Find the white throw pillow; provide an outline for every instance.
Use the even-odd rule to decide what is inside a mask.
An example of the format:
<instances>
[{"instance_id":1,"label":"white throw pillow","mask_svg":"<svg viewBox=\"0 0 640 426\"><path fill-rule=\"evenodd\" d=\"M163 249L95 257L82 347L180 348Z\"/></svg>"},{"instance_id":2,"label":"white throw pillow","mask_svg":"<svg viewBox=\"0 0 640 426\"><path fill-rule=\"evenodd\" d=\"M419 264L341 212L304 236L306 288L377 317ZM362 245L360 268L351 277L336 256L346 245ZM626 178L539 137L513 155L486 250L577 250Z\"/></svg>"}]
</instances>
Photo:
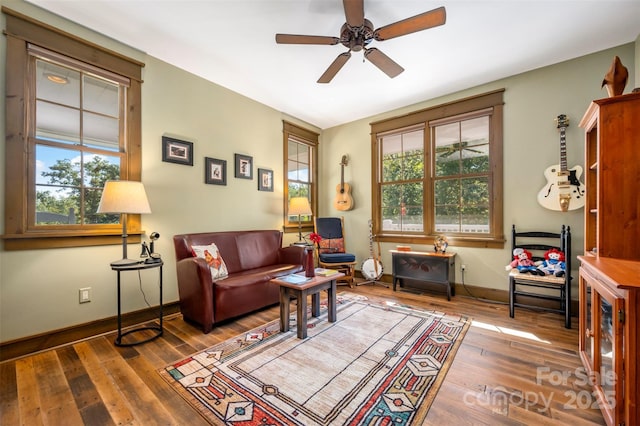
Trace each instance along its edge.
<instances>
[{"instance_id":1,"label":"white throw pillow","mask_svg":"<svg viewBox=\"0 0 640 426\"><path fill-rule=\"evenodd\" d=\"M194 256L205 259L210 268L211 274L213 280L224 278L228 276L228 271L225 263L217 247L213 242L209 245L203 246L192 246L192 249Z\"/></svg>"}]
</instances>

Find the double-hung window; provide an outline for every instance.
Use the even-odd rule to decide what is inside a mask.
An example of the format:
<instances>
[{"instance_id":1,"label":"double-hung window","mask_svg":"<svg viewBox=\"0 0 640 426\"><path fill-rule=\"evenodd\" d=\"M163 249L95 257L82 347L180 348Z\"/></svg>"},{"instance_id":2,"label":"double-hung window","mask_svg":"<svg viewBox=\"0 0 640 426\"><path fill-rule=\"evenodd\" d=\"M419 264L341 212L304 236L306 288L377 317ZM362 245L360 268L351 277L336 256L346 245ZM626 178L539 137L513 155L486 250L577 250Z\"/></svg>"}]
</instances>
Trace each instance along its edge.
<instances>
[{"instance_id":1,"label":"double-hung window","mask_svg":"<svg viewBox=\"0 0 640 426\"><path fill-rule=\"evenodd\" d=\"M81 246L120 243L121 228L119 215L96 214L105 180L116 179L139 181L141 177L141 72L143 64L112 52L22 15L3 9L6 17L6 121L5 167L7 180L5 184L5 220L4 247L9 250ZM139 215L130 215L128 230L134 241L141 231Z\"/></svg>"},{"instance_id":2,"label":"double-hung window","mask_svg":"<svg viewBox=\"0 0 640 426\"><path fill-rule=\"evenodd\" d=\"M313 215L317 210L317 156L318 134L288 122L283 122L284 146L284 195L285 229L291 232L298 231L300 225L306 231L311 231L313 227ZM300 215L289 213L290 200L296 197L304 197L308 199L311 210L310 214Z\"/></svg>"},{"instance_id":3,"label":"double-hung window","mask_svg":"<svg viewBox=\"0 0 640 426\"><path fill-rule=\"evenodd\" d=\"M436 233L451 233L488 235L490 231L490 186L491 178L489 140L491 114L492 109L475 112L472 116L456 117L440 120L435 120L429 123L429 129L431 136L432 159L433 211L432 231Z\"/></svg>"},{"instance_id":4,"label":"double-hung window","mask_svg":"<svg viewBox=\"0 0 640 426\"><path fill-rule=\"evenodd\" d=\"M73 225L79 226L102 223L112 223L115 216L96 213L105 181L120 178L122 165L126 164L125 157L126 147L124 135L125 125L124 115L126 94L129 84L128 80L48 52L32 47L30 51L30 69L35 70L33 96L30 100L34 129L31 136L35 150L35 167L28 175L35 180L29 187L35 188L35 206L30 205L28 210L30 215L34 206L34 227L39 228Z\"/></svg>"},{"instance_id":5,"label":"double-hung window","mask_svg":"<svg viewBox=\"0 0 640 426\"><path fill-rule=\"evenodd\" d=\"M401 129L378 135L381 176L380 182L382 230L392 233L422 233L424 229L424 208L425 176L428 164L425 160L425 134L424 125L418 125L417 128L411 128Z\"/></svg>"},{"instance_id":6,"label":"double-hung window","mask_svg":"<svg viewBox=\"0 0 640 426\"><path fill-rule=\"evenodd\" d=\"M371 124L373 155L377 162L372 175L373 192L374 230L382 241L430 243L436 235L446 235L450 242L463 246L501 247L504 243L502 218L502 90Z\"/></svg>"}]
</instances>

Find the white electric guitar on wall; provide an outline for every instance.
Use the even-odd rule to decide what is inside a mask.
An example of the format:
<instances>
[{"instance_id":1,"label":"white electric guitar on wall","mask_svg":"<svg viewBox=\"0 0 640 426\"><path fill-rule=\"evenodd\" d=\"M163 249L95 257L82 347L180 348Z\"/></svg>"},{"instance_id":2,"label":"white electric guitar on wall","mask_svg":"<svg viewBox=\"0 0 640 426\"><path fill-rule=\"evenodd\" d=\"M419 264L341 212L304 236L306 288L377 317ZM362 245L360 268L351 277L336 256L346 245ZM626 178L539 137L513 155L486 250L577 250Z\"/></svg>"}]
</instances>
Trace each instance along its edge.
<instances>
[{"instance_id":1,"label":"white electric guitar on wall","mask_svg":"<svg viewBox=\"0 0 640 426\"><path fill-rule=\"evenodd\" d=\"M586 189L584 184L579 180L583 172L582 166L576 165L571 169L567 169L566 150L566 138L565 131L569 124L568 118L564 114L560 114L556 119L560 134L560 164L551 166L545 170L544 175L547 180L547 184L539 191L537 198L538 202L545 208L552 210L565 212L569 210L575 210L584 207Z\"/></svg>"}]
</instances>

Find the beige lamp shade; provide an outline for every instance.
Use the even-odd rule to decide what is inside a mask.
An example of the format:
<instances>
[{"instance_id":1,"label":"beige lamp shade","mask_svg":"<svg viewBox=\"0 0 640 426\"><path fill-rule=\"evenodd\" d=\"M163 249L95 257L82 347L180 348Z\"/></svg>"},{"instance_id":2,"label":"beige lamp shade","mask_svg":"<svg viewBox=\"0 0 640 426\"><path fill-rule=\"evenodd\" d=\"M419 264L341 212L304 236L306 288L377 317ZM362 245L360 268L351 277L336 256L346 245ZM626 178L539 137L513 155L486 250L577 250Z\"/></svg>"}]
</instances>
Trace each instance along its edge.
<instances>
[{"instance_id":1,"label":"beige lamp shade","mask_svg":"<svg viewBox=\"0 0 640 426\"><path fill-rule=\"evenodd\" d=\"M311 215L312 213L311 207L309 201L307 197L292 197L289 202L289 206L288 215L297 215L298 219L299 243L305 243L302 239L302 235L301 218L302 215Z\"/></svg>"},{"instance_id":2,"label":"beige lamp shade","mask_svg":"<svg viewBox=\"0 0 640 426\"><path fill-rule=\"evenodd\" d=\"M99 206L96 213L117 213L146 214L151 213L151 211L144 187L142 183L135 181L111 180L106 182L103 191Z\"/></svg>"},{"instance_id":3,"label":"beige lamp shade","mask_svg":"<svg viewBox=\"0 0 640 426\"><path fill-rule=\"evenodd\" d=\"M312 214L311 207L308 198L304 197L294 197L290 199L289 205L289 209L288 214L291 215L308 215Z\"/></svg>"},{"instance_id":4,"label":"beige lamp shade","mask_svg":"<svg viewBox=\"0 0 640 426\"><path fill-rule=\"evenodd\" d=\"M141 262L135 259L127 259L127 214L146 214L151 213L151 211L144 187L142 183L137 181L109 180L105 184L97 213L102 213L121 214L122 230L122 249L123 255L122 259L115 261L111 263L112 268L125 268Z\"/></svg>"}]
</instances>

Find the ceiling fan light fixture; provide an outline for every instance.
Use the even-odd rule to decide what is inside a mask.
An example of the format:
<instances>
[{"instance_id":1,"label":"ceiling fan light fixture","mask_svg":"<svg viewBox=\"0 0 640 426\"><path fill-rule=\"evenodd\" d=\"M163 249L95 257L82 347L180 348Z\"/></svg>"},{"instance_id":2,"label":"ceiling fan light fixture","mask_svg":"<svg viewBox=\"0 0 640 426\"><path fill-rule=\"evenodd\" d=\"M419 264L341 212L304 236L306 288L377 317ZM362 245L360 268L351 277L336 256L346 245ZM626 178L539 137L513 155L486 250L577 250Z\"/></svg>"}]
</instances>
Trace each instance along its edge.
<instances>
[{"instance_id":1,"label":"ceiling fan light fixture","mask_svg":"<svg viewBox=\"0 0 640 426\"><path fill-rule=\"evenodd\" d=\"M373 29L373 25L369 20L365 19L363 25L359 27L351 27L348 23L342 24L340 42L351 51L358 52L364 49L373 39L374 30Z\"/></svg>"}]
</instances>

